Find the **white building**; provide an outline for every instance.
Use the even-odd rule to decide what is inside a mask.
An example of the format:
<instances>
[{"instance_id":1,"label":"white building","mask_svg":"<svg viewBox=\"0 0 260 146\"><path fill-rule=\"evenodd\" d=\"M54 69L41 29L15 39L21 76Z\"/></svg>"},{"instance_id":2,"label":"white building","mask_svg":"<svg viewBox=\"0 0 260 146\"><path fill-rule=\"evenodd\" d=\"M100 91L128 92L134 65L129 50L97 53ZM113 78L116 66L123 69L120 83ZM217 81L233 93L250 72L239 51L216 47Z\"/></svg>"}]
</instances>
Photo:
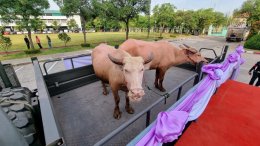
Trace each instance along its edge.
<instances>
[{"instance_id":1,"label":"white building","mask_svg":"<svg viewBox=\"0 0 260 146\"><path fill-rule=\"evenodd\" d=\"M71 19L73 19L75 20L77 24L79 29L81 30L81 24L80 17L79 15L75 15L71 17L66 17L66 16L61 14L59 10L45 10L43 15L39 17L44 23L45 21L46 27L46 31L49 31L53 30L52 27L52 23L55 21L57 21L60 26L60 29L65 30L69 29L68 28L67 22ZM6 31L14 31L14 27L17 26L16 23L12 22L14 23L5 24L0 21L0 26L4 26L6 27Z\"/></svg>"},{"instance_id":2,"label":"white building","mask_svg":"<svg viewBox=\"0 0 260 146\"><path fill-rule=\"evenodd\" d=\"M60 11L56 10L45 10L43 16L40 16L40 19L44 21L47 27L47 28L51 28L53 22L56 21L57 21L60 26L65 29L68 27L67 23L70 19L74 19L76 22L79 28L81 29L81 24L80 17L79 15L75 15L71 17L67 17L61 14Z\"/></svg>"}]
</instances>

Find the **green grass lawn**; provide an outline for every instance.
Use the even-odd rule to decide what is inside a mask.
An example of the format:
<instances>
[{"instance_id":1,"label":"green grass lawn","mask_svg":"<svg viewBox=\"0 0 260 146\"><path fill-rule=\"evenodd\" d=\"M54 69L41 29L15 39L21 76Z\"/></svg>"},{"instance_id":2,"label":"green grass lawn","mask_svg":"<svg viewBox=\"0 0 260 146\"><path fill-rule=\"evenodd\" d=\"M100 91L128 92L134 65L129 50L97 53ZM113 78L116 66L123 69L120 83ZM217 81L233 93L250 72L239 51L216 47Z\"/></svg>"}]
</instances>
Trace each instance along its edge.
<instances>
[{"instance_id":1,"label":"green grass lawn","mask_svg":"<svg viewBox=\"0 0 260 146\"><path fill-rule=\"evenodd\" d=\"M83 40L83 34L81 33L71 33L67 34L71 37L71 42L67 43L68 47L64 47L64 43L60 40L58 38L58 34L48 34L50 37L52 41L52 46L55 47L60 47L58 48L45 50L41 51L41 53L34 55L28 55L23 52L19 53L6 55L2 55L0 56L0 60L12 59L28 57L36 56L41 55L53 54L57 53L68 52L85 49L87 49L80 46L84 41ZM125 39L125 32L96 32L94 33L87 33L87 43L90 43L92 48L102 42L106 42L111 45L121 44ZM9 50L9 51L22 50L27 50L26 44L25 43L23 39L24 35L20 34L22 35L9 35L6 37L10 37L12 41L12 46ZM35 37L36 35L40 38L43 48L48 48L46 36L46 34L32 34L32 39L34 43L35 48L37 49L39 48L35 41ZM147 40L147 32L130 32L129 37L130 38L140 39ZM159 34L157 33L151 33L150 38L150 40L157 38L158 38ZM173 38L168 34L163 34L164 39L165 38ZM3 51L2 49L1 52Z\"/></svg>"}]
</instances>

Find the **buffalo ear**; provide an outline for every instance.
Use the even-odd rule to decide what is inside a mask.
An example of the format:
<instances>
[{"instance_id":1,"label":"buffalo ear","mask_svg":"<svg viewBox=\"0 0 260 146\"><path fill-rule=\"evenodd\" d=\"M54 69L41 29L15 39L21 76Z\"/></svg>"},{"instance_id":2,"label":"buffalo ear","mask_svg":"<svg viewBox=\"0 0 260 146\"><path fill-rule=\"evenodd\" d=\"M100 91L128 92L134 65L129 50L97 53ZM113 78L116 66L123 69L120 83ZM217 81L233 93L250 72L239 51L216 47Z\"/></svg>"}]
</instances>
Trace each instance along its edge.
<instances>
[{"instance_id":1,"label":"buffalo ear","mask_svg":"<svg viewBox=\"0 0 260 146\"><path fill-rule=\"evenodd\" d=\"M183 47L184 45L187 49L195 54L195 53L199 53L198 52L195 48L191 47L186 44L183 44Z\"/></svg>"},{"instance_id":2,"label":"buffalo ear","mask_svg":"<svg viewBox=\"0 0 260 146\"><path fill-rule=\"evenodd\" d=\"M183 50L185 51L183 52L187 55L192 55L196 53L197 53L196 49L190 48L188 48L185 46L180 45L179 47Z\"/></svg>"},{"instance_id":3,"label":"buffalo ear","mask_svg":"<svg viewBox=\"0 0 260 146\"><path fill-rule=\"evenodd\" d=\"M114 63L118 65L123 65L123 59L119 59L115 58L110 54L108 54L108 58Z\"/></svg>"}]
</instances>

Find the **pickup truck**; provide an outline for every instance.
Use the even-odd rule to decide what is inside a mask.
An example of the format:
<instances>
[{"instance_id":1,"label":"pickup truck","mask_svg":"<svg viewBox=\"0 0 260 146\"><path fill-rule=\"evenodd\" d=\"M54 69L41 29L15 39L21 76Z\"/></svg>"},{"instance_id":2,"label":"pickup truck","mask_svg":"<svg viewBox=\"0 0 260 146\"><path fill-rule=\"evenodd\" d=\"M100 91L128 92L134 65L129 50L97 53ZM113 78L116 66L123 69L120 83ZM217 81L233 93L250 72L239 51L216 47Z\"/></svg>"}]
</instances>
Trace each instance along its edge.
<instances>
[{"instance_id":1,"label":"pickup truck","mask_svg":"<svg viewBox=\"0 0 260 146\"><path fill-rule=\"evenodd\" d=\"M201 69L202 65L198 64L195 68L188 65L181 67L173 67L167 72L165 82L166 92L161 92L153 87L154 75L154 70L145 71L144 85L146 94L141 102L136 103L132 103L135 110L135 114L129 115L124 110L120 120L114 119L112 115L114 102L111 92L106 97L102 93L102 87L99 79L95 76L92 65L76 67L75 65L77 58L91 56L87 54L66 58L60 58L49 60L42 64L53 63L60 61L66 61L71 63L70 68L65 67L63 71L49 74L40 64L37 58L32 58L32 63L35 74L37 89L31 91L24 87L21 87L18 81L16 75L12 69L8 73L0 63L0 73L1 77L0 84L3 88L0 94L0 139L4 140L1 146L16 145L23 146L27 145L34 146L41 146L80 145L84 146L101 145L125 145L137 135L154 120L159 112L168 108L177 101L186 91L199 82L202 77ZM228 46L224 46L221 54L215 58L208 59L212 63L222 62L227 52ZM120 108L124 109L124 103L121 102ZM121 99L125 93L120 92ZM12 77L15 81L10 81Z\"/></svg>"}]
</instances>

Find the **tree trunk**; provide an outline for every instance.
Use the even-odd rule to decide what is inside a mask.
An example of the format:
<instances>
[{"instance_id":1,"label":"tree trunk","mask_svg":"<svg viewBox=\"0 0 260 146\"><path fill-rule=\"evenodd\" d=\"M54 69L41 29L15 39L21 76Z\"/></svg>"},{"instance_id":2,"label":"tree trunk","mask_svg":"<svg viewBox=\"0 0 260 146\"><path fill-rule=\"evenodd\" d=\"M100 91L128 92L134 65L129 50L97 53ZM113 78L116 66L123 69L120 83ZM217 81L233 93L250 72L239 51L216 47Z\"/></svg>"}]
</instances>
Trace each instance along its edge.
<instances>
[{"instance_id":1,"label":"tree trunk","mask_svg":"<svg viewBox=\"0 0 260 146\"><path fill-rule=\"evenodd\" d=\"M164 26L162 26L162 31L160 33L160 37L162 37L162 34L164 30Z\"/></svg>"},{"instance_id":2,"label":"tree trunk","mask_svg":"<svg viewBox=\"0 0 260 146\"><path fill-rule=\"evenodd\" d=\"M128 39L129 31L129 20L128 20L124 23L126 23L126 41Z\"/></svg>"},{"instance_id":3,"label":"tree trunk","mask_svg":"<svg viewBox=\"0 0 260 146\"><path fill-rule=\"evenodd\" d=\"M28 33L28 36L30 43L31 48L34 49L34 45L31 37L31 30L29 29L27 29Z\"/></svg>"},{"instance_id":4,"label":"tree trunk","mask_svg":"<svg viewBox=\"0 0 260 146\"><path fill-rule=\"evenodd\" d=\"M84 38L84 44L86 44L86 20L82 17L84 16L80 16L81 21L82 25L81 23L82 27L82 31Z\"/></svg>"},{"instance_id":5,"label":"tree trunk","mask_svg":"<svg viewBox=\"0 0 260 146\"><path fill-rule=\"evenodd\" d=\"M150 22L150 13L149 11L148 22L148 31L147 38L151 37L150 36L150 31L151 27Z\"/></svg>"}]
</instances>

